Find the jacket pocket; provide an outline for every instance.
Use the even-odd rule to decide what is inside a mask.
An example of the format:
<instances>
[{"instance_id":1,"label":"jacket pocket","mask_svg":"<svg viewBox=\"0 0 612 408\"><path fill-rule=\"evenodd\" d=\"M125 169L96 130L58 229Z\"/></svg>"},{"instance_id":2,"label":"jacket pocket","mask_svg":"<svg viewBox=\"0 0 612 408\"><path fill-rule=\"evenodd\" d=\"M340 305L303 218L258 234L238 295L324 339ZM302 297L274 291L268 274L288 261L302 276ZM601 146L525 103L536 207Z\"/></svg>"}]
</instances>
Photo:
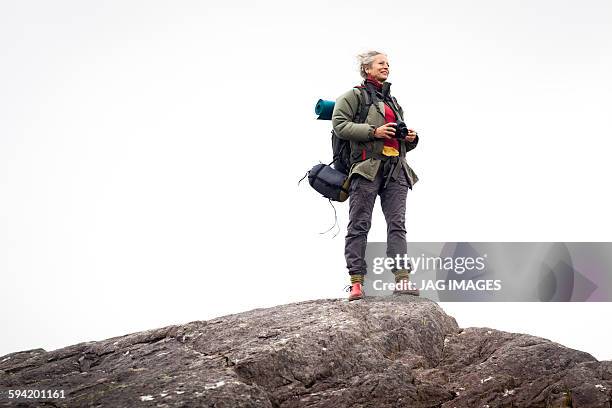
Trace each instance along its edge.
<instances>
[{"instance_id":1,"label":"jacket pocket","mask_svg":"<svg viewBox=\"0 0 612 408\"><path fill-rule=\"evenodd\" d=\"M356 142L354 146L356 146L351 151L351 155L354 162L362 161L372 156L373 146L373 142Z\"/></svg>"}]
</instances>

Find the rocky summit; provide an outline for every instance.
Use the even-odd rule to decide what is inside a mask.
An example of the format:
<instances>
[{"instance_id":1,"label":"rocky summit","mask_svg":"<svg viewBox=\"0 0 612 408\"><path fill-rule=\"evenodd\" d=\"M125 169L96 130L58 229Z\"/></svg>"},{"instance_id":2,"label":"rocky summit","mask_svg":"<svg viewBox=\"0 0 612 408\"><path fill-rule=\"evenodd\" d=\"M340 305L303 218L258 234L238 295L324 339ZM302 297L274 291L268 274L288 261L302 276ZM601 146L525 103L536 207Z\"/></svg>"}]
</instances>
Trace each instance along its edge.
<instances>
[{"instance_id":1,"label":"rocky summit","mask_svg":"<svg viewBox=\"0 0 612 408\"><path fill-rule=\"evenodd\" d=\"M349 303L343 300L317 300L285 305L131 334L102 341L83 343L49 352L39 349L13 353L0 358L0 406L74 407L377 407L612 407L612 361L600 362L587 353L571 349L545 339L523 334L508 333L488 328L462 328L433 301L411 296L397 296L386 298L369 298ZM8 399L6 392L12 389L65 390L65 398L29 400Z\"/></svg>"}]
</instances>

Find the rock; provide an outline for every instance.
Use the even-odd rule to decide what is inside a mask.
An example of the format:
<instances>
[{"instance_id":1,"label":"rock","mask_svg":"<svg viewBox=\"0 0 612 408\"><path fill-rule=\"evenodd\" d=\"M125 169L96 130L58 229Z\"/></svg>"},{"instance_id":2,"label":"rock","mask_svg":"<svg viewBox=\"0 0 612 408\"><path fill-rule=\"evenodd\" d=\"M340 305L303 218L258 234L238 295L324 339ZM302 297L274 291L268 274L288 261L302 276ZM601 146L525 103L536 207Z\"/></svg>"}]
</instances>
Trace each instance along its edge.
<instances>
[{"instance_id":1,"label":"rock","mask_svg":"<svg viewBox=\"0 0 612 408\"><path fill-rule=\"evenodd\" d=\"M461 329L435 302L410 295L385 298L368 298L351 303L341 300L318 300L285 305L131 334L102 341L83 343L50 352L39 349L14 353L0 357L0 391L11 389L65 390L66 399L38 400L29 404L0 397L0 406L107 407L404 407L610 407L612 398L612 361L600 362L588 354L530 335L508 333L486 328Z\"/></svg>"}]
</instances>

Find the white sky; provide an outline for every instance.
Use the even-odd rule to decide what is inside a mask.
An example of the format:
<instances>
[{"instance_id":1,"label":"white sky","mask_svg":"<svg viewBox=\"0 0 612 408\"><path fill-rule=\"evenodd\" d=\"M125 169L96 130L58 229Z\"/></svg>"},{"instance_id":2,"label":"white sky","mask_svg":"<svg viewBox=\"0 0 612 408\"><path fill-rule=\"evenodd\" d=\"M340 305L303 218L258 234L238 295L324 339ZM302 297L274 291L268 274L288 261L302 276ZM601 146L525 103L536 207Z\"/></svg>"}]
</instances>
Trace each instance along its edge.
<instances>
[{"instance_id":1,"label":"white sky","mask_svg":"<svg viewBox=\"0 0 612 408\"><path fill-rule=\"evenodd\" d=\"M347 281L343 252L348 204L337 205L342 231L336 239L318 234L334 222L330 206L304 183L296 188L297 180L317 161L330 161L329 122L315 121L313 107L318 98L333 99L359 82L354 55L371 47L388 53L394 93L406 112L409 126L418 130L422 140L408 161L422 179L408 197L407 224L409 241L612 241L609 185L612 124L612 3L605 1L441 1L337 2L224 1L221 5L202 1L4 1L0 3L0 270L1 274L0 323L0 354L37 347L49 350L84 341L306 299L347 296L342 290ZM541 336L590 353L600 359L612 359L606 340L612 304L454 304L443 304L462 326L484 326ZM384 241L386 227L378 203L369 240Z\"/></svg>"}]
</instances>

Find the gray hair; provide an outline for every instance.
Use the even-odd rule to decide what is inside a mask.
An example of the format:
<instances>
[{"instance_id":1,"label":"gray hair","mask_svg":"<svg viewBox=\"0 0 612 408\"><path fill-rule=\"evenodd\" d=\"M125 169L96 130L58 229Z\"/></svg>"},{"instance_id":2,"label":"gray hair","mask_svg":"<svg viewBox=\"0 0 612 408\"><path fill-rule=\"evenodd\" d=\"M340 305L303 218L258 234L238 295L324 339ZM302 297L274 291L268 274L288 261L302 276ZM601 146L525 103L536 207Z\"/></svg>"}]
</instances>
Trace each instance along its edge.
<instances>
[{"instance_id":1,"label":"gray hair","mask_svg":"<svg viewBox=\"0 0 612 408\"><path fill-rule=\"evenodd\" d=\"M366 68L370 68L374 60L374 57L381 54L386 55L382 52L371 50L357 55L359 65L359 69L361 77L365 79L367 78Z\"/></svg>"}]
</instances>

